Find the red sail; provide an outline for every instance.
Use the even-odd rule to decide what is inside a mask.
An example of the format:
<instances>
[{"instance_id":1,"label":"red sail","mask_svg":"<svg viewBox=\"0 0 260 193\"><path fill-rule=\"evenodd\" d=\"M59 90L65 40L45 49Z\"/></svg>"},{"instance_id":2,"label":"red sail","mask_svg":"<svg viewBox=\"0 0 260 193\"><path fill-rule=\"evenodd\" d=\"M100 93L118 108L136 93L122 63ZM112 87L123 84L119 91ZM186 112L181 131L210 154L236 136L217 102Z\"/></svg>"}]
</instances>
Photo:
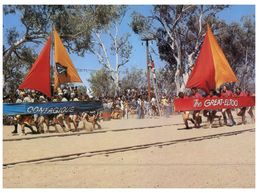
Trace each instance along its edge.
<instances>
[{"instance_id":1,"label":"red sail","mask_svg":"<svg viewBox=\"0 0 260 193\"><path fill-rule=\"evenodd\" d=\"M213 60L209 37L208 33L206 33L200 52L194 67L187 82L186 87L189 88L196 87L202 89L206 92L208 93L210 89L215 89L216 86L215 81L215 77L214 60Z\"/></svg>"},{"instance_id":2,"label":"red sail","mask_svg":"<svg viewBox=\"0 0 260 193\"><path fill-rule=\"evenodd\" d=\"M207 26L207 32L198 57L192 72L185 87L189 88L196 87L202 89L207 92L211 89L215 89L219 88L222 84L230 82L236 82L238 81L223 52L211 30L209 26Z\"/></svg>"},{"instance_id":3,"label":"red sail","mask_svg":"<svg viewBox=\"0 0 260 193\"><path fill-rule=\"evenodd\" d=\"M39 91L43 93L49 97L51 97L50 75L50 60L51 42L51 38L50 36L39 56L28 73L25 78L21 85L20 84L19 89L30 89Z\"/></svg>"}]
</instances>

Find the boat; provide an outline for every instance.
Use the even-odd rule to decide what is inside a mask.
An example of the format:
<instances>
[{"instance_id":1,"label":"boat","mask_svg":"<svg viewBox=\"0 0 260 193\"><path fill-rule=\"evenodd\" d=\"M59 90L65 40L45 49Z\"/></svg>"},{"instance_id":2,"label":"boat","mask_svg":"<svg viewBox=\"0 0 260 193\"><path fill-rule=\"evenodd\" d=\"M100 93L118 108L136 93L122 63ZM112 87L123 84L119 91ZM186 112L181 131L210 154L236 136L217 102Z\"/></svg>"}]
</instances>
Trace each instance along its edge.
<instances>
[{"instance_id":1,"label":"boat","mask_svg":"<svg viewBox=\"0 0 260 193\"><path fill-rule=\"evenodd\" d=\"M45 45L34 64L25 77L23 81L19 87L19 89L27 89L36 90L44 94L49 97L51 97L53 93L51 91L51 55L52 41L54 46L54 62L53 66L54 76L54 91L57 91L58 87L62 84L80 82L82 82L79 75L68 54L56 30L54 29L52 34L49 37Z\"/></svg>"},{"instance_id":2,"label":"boat","mask_svg":"<svg viewBox=\"0 0 260 193\"><path fill-rule=\"evenodd\" d=\"M59 36L58 32L54 29L50 36L48 38L45 44L38 57L25 77L22 83L20 84L19 89L25 89L36 90L50 98L51 98L58 89L60 85L70 83L83 83L65 48ZM3 104L3 114L6 115L31 114L41 114L39 115L49 114L70 113L92 111L98 111L104 109L101 101L92 100L92 101L59 102L37 103L23 103L7 104ZM51 66L51 62L52 44L55 50L53 50L54 56L54 64ZM51 75L51 69L53 65L53 78Z\"/></svg>"},{"instance_id":3,"label":"boat","mask_svg":"<svg viewBox=\"0 0 260 193\"><path fill-rule=\"evenodd\" d=\"M209 26L207 24L207 31L201 48L195 64L186 84L186 88L191 88L195 87L204 90L207 94L211 89L215 90L225 83L238 82L237 78L230 65L223 52Z\"/></svg>"},{"instance_id":4,"label":"boat","mask_svg":"<svg viewBox=\"0 0 260 193\"><path fill-rule=\"evenodd\" d=\"M220 88L223 84L228 83L233 83L238 81L238 80L230 65L217 41L209 26L207 24L207 31L205 36L198 56L194 66L186 84L186 88L197 88L209 93L210 90L215 90ZM178 112L181 111L208 110L212 110L228 108L235 108L248 107L255 106L255 96L246 96L242 97L218 97L217 99L197 98L196 99L191 97L183 98L174 98L174 110Z\"/></svg>"}]
</instances>

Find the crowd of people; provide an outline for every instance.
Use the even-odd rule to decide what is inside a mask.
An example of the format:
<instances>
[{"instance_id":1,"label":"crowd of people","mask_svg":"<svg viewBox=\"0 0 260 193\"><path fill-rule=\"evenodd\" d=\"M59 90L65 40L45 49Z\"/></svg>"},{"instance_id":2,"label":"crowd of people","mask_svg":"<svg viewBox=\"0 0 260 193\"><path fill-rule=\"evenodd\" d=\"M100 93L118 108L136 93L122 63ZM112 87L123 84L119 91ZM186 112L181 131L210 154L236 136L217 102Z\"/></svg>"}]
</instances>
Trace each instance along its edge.
<instances>
[{"instance_id":1,"label":"crowd of people","mask_svg":"<svg viewBox=\"0 0 260 193\"><path fill-rule=\"evenodd\" d=\"M65 86L61 88L58 88L51 98L37 91L33 90L25 90L23 91L18 89L14 92L8 93L10 94L5 94L3 99L4 103L15 103L42 102L49 102L68 101L75 101L79 100L83 101L91 99L90 98L86 92L82 92L77 86Z\"/></svg>"},{"instance_id":2,"label":"crowd of people","mask_svg":"<svg viewBox=\"0 0 260 193\"><path fill-rule=\"evenodd\" d=\"M112 119L126 119L135 117L138 119L142 119L153 118L159 116L169 117L173 112L173 101L176 96L168 96L163 93L159 93L157 96L152 92L149 99L147 90L127 89L119 96L115 97L105 97L95 98L91 97L85 92L73 86L63 86L62 88L58 88L57 92L55 92L52 98L47 97L39 92L32 90L26 90L24 91L18 90L14 93L4 96L4 103L29 103L37 102L41 103L48 102L86 101L94 99L102 101L104 107L104 111L107 111ZM25 134L25 127L27 127L34 133L44 133L44 122L47 126L47 133L49 130L49 126L59 124L66 132L66 124L70 131L72 130L70 124L71 122L74 126L74 130L78 131L79 122L83 119L93 123L93 127L94 129L96 124L100 129L102 127L97 123L102 117L100 112L91 113L78 113L71 115L62 114L43 116L34 115L28 116L16 116L11 118L13 124L15 128L13 134L18 134L18 124L20 124L22 128L22 134ZM223 124L230 126L232 126L236 124L233 117L231 109L220 109L218 110L188 111L182 112L182 114L185 126L188 130L190 127L188 121L192 122L196 128L200 128L202 121L202 115L206 117L207 121L211 127L216 118L221 126ZM208 97L206 98L237 96L245 96L252 95L248 92L242 92L240 88L236 88L233 93L227 86L223 86L220 91L211 90L208 94L199 92L197 88L193 88L188 92L180 92L178 95L179 98L189 98L187 97L197 98ZM246 111L254 122L253 107L249 108L244 107L238 110L240 111L236 114L242 118L241 124L246 124ZM37 128L36 132L32 126L34 122Z\"/></svg>"},{"instance_id":3,"label":"crowd of people","mask_svg":"<svg viewBox=\"0 0 260 193\"><path fill-rule=\"evenodd\" d=\"M130 88L126 93L127 94L124 94L119 97L112 98L106 97L103 99L104 108L110 111L111 113L111 117L114 119L119 119L123 118L128 119L130 116L135 117L138 119L151 118L153 118L157 116L164 116L169 117L171 113L172 115L173 109L173 104L172 97L167 96L165 95L161 95L159 99L157 98L156 100L155 94L151 92L150 101L148 96L148 92L140 93L136 90L132 89L130 92Z\"/></svg>"}]
</instances>

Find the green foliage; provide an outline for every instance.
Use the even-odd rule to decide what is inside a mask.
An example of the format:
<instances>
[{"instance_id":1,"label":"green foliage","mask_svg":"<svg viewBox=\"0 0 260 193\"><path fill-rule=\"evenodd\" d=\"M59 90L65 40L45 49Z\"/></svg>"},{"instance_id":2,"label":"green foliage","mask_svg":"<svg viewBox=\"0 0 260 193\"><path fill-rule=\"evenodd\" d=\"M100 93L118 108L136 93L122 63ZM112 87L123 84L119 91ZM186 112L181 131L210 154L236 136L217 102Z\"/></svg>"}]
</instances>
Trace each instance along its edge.
<instances>
[{"instance_id":1,"label":"green foliage","mask_svg":"<svg viewBox=\"0 0 260 193\"><path fill-rule=\"evenodd\" d=\"M19 37L26 36L27 41L23 43L27 43L34 40L44 41L50 33L53 27L55 26L56 30L60 33L61 37L65 43L66 47L71 51L75 53L83 56L90 46L90 41L92 37L92 30L106 28L113 20L118 20L122 11L122 7L118 5L84 5L17 5L10 6L4 6L4 15L15 13L21 15L20 19L22 24L25 29L25 34L19 34ZM17 37L18 33L16 29L17 26L15 26L11 29L13 30L7 29L7 34ZM16 39L13 38L13 41L9 42L9 46L10 45L14 44Z\"/></svg>"},{"instance_id":2,"label":"green foliage","mask_svg":"<svg viewBox=\"0 0 260 193\"><path fill-rule=\"evenodd\" d=\"M148 34L152 35L156 39L160 57L164 61L166 62L165 68L161 71L161 76L166 77L161 79L165 83L167 78L168 87L177 88L177 83L182 82L185 86L184 75L190 73L200 49L206 30L206 23L210 26L217 37L228 59L233 69L237 74L240 81L245 80L240 78L245 72L254 74L255 46L255 26L251 16L242 18L242 25L236 23L228 24L220 20L216 16L217 14L228 6L224 5L155 5L152 14L146 17L139 13L133 13L131 25L133 31L142 37Z\"/></svg>"},{"instance_id":3,"label":"green foliage","mask_svg":"<svg viewBox=\"0 0 260 193\"><path fill-rule=\"evenodd\" d=\"M22 26L22 30L18 30L18 26L13 26L9 28L4 28L4 38L8 38L5 41L3 56L4 76L5 82L9 83L13 80L9 73L13 73L13 69L17 69L15 74L12 75L18 77L23 77L29 63L32 64L37 57L35 57L34 48L46 41L51 32L53 27L58 31L64 44L67 48L69 52L72 52L80 56L84 56L86 52L90 49L93 38L92 34L93 30L106 28L114 21L118 20L123 11L122 6L116 5L5 5L3 8L4 16L12 14L19 15L21 23L17 25Z\"/></svg>"},{"instance_id":4,"label":"green foliage","mask_svg":"<svg viewBox=\"0 0 260 193\"><path fill-rule=\"evenodd\" d=\"M255 24L253 20L249 17L243 17L240 24L239 23L223 24L217 31L217 36L219 41L230 64L234 70L237 76L239 81L239 85L242 89L246 89L247 85L250 83L255 82Z\"/></svg>"},{"instance_id":5,"label":"green foliage","mask_svg":"<svg viewBox=\"0 0 260 193\"><path fill-rule=\"evenodd\" d=\"M33 54L31 50L25 47L22 49L18 50L14 53L12 55L5 65L3 65L4 84L4 88L8 88L7 90L11 91L9 92L14 92L18 87L22 80L25 73L28 71L32 64L31 62L34 61L33 55L34 56L35 56L34 52Z\"/></svg>"},{"instance_id":6,"label":"green foliage","mask_svg":"<svg viewBox=\"0 0 260 193\"><path fill-rule=\"evenodd\" d=\"M145 86L146 86L147 82L146 76L143 70L138 69L134 68L133 68L129 71L128 69L124 77L122 78L121 83L121 90L132 89L132 88L136 89L140 89Z\"/></svg>"},{"instance_id":7,"label":"green foliage","mask_svg":"<svg viewBox=\"0 0 260 193\"><path fill-rule=\"evenodd\" d=\"M145 17L139 13L133 13L132 18L131 26L134 32L138 34L142 37L149 35L155 38L157 42L160 58L166 62L168 70L173 70L172 74L174 75L177 70L180 70L181 75L189 71L189 54L192 60L196 57L196 51L198 47L202 40L205 29L206 23L209 22L214 15L225 8L227 6L214 6L186 5L155 5L152 14L149 16ZM172 82L175 82L175 76L171 76L172 78Z\"/></svg>"},{"instance_id":8,"label":"green foliage","mask_svg":"<svg viewBox=\"0 0 260 193\"><path fill-rule=\"evenodd\" d=\"M115 90L115 88L112 80L111 77L107 71L103 68L102 69L96 72L91 74L91 76L88 80L90 84L90 87L93 92L94 96L99 97L110 96L114 96Z\"/></svg>"},{"instance_id":9,"label":"green foliage","mask_svg":"<svg viewBox=\"0 0 260 193\"><path fill-rule=\"evenodd\" d=\"M149 32L149 31L151 27L151 20L150 20L144 16L137 12L133 12L131 16L132 17L132 21L131 21L130 25L133 31L137 34L142 34L142 35L148 32Z\"/></svg>"}]
</instances>

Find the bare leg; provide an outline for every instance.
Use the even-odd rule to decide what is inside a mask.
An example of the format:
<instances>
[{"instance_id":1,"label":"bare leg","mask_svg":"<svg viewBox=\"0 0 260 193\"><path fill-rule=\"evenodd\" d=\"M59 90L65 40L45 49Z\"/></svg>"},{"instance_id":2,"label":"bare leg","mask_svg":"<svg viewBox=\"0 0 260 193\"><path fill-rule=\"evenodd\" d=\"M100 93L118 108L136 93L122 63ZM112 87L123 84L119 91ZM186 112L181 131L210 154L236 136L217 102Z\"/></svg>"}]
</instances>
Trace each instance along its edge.
<instances>
[{"instance_id":1,"label":"bare leg","mask_svg":"<svg viewBox=\"0 0 260 193\"><path fill-rule=\"evenodd\" d=\"M189 117L190 113L187 111L183 113L183 120L187 130L188 129L190 128L188 124L188 121L191 121L194 125L195 123L193 119Z\"/></svg>"},{"instance_id":2,"label":"bare leg","mask_svg":"<svg viewBox=\"0 0 260 193\"><path fill-rule=\"evenodd\" d=\"M227 114L229 118L232 122L232 125L235 125L236 123L234 120L231 110L232 109L227 109Z\"/></svg>"},{"instance_id":3,"label":"bare leg","mask_svg":"<svg viewBox=\"0 0 260 193\"><path fill-rule=\"evenodd\" d=\"M67 125L69 129L70 132L71 130L70 117L67 115L65 115L65 122ZM67 131L65 130L64 130L65 132Z\"/></svg>"},{"instance_id":4,"label":"bare leg","mask_svg":"<svg viewBox=\"0 0 260 193\"><path fill-rule=\"evenodd\" d=\"M63 122L63 117L59 116L61 117L57 117L57 119L56 119L58 123L62 128L65 133L66 131L66 127L64 123Z\"/></svg>"},{"instance_id":5,"label":"bare leg","mask_svg":"<svg viewBox=\"0 0 260 193\"><path fill-rule=\"evenodd\" d=\"M242 108L241 108L239 112L236 114L239 116L241 116L241 123L239 124L246 124L246 119L245 121L246 116L245 118L246 108L244 107Z\"/></svg>"},{"instance_id":6,"label":"bare leg","mask_svg":"<svg viewBox=\"0 0 260 193\"><path fill-rule=\"evenodd\" d=\"M194 111L193 114L193 118L195 122L195 126L196 128L200 128L200 125L202 121L200 114L200 111Z\"/></svg>"},{"instance_id":7,"label":"bare leg","mask_svg":"<svg viewBox=\"0 0 260 193\"><path fill-rule=\"evenodd\" d=\"M14 130L11 132L14 134L18 133L18 123L15 123L14 126Z\"/></svg>"},{"instance_id":8,"label":"bare leg","mask_svg":"<svg viewBox=\"0 0 260 193\"><path fill-rule=\"evenodd\" d=\"M253 107L250 107L248 111L248 113L250 116L252 121L255 122L255 117L253 113Z\"/></svg>"},{"instance_id":9,"label":"bare leg","mask_svg":"<svg viewBox=\"0 0 260 193\"><path fill-rule=\"evenodd\" d=\"M222 109L222 114L225 126L226 124L227 126L227 121L226 110L224 109Z\"/></svg>"}]
</instances>

